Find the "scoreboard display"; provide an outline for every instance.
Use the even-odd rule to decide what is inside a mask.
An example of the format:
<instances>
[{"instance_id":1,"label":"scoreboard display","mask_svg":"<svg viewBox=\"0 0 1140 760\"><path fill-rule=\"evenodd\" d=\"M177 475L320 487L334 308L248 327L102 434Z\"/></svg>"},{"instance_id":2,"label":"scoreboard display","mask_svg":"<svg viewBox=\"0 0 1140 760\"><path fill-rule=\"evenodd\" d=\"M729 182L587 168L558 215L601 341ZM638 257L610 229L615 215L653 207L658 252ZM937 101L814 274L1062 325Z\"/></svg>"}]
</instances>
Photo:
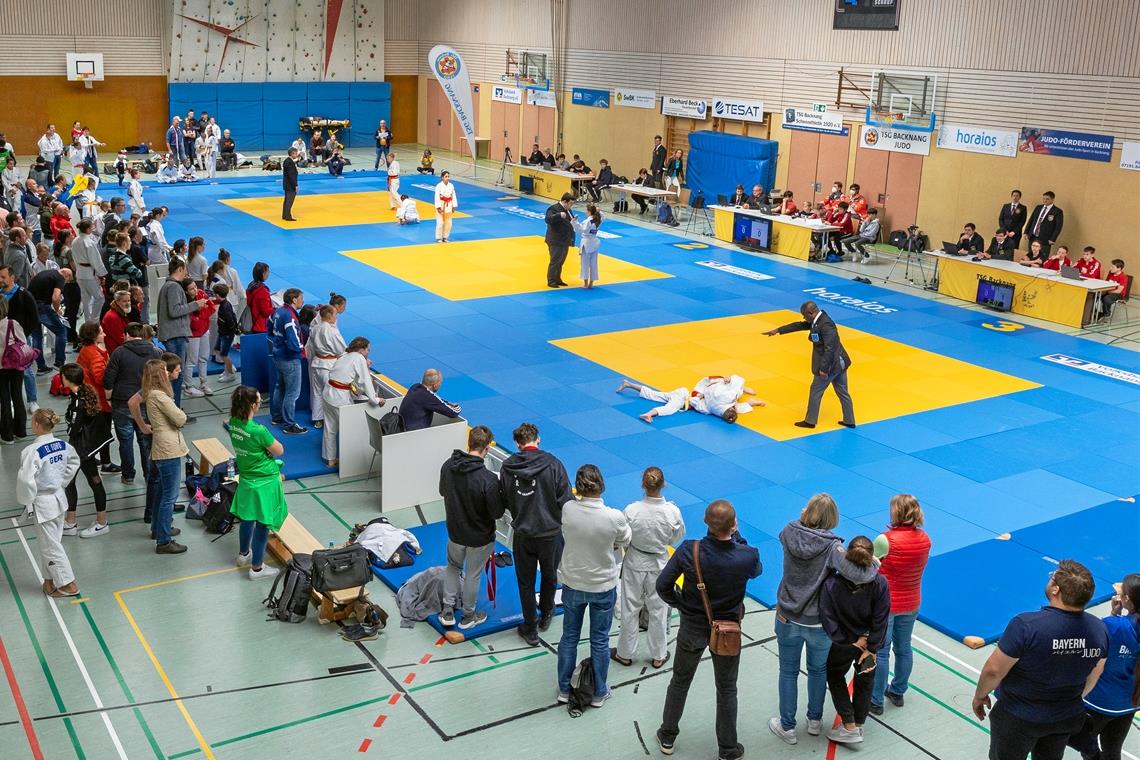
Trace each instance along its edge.
<instances>
[{"instance_id":1,"label":"scoreboard display","mask_svg":"<svg viewBox=\"0 0 1140 760\"><path fill-rule=\"evenodd\" d=\"M901 0L835 0L833 30L898 30L899 8Z\"/></svg>"}]
</instances>

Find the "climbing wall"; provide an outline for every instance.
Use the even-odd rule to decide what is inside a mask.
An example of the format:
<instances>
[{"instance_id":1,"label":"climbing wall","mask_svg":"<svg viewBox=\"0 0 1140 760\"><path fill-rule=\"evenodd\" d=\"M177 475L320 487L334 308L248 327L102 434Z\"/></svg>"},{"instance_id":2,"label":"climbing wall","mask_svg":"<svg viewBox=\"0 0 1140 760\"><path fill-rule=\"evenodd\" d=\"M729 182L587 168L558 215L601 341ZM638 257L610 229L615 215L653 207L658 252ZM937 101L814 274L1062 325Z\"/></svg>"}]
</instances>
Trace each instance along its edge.
<instances>
[{"instance_id":1,"label":"climbing wall","mask_svg":"<svg viewBox=\"0 0 1140 760\"><path fill-rule=\"evenodd\" d=\"M176 0L172 17L170 82L260 82L383 81L384 0Z\"/></svg>"}]
</instances>

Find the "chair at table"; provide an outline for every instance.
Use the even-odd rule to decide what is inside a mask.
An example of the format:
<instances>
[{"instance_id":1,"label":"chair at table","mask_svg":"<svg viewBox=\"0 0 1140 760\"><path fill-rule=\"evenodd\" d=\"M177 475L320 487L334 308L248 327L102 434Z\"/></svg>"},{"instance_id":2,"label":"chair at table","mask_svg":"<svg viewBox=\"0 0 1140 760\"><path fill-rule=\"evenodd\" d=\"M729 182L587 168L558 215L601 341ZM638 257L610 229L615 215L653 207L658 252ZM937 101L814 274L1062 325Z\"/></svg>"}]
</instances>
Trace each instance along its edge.
<instances>
[{"instance_id":1,"label":"chair at table","mask_svg":"<svg viewBox=\"0 0 1140 760\"><path fill-rule=\"evenodd\" d=\"M1126 286L1121 298L1114 302L1110 308L1108 315L1108 320L1109 324L1113 323L1118 310L1122 309L1126 312L1125 324L1131 319L1128 313L1128 303L1130 296L1133 283L1133 275L1126 275Z\"/></svg>"},{"instance_id":2,"label":"chair at table","mask_svg":"<svg viewBox=\"0 0 1140 760\"><path fill-rule=\"evenodd\" d=\"M370 479L375 462L376 457L380 454L382 445L383 433L379 418L372 414L366 414L369 436L369 444L373 451L367 475Z\"/></svg>"}]
</instances>

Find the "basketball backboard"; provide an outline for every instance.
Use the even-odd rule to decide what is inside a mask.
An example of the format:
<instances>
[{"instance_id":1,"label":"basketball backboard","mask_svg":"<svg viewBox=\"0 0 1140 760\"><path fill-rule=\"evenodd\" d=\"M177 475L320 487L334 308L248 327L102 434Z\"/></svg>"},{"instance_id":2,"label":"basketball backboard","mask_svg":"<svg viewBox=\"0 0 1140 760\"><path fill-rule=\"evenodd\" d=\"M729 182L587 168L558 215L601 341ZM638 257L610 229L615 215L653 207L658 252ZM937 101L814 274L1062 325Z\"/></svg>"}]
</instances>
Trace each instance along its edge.
<instances>
[{"instance_id":1,"label":"basketball backboard","mask_svg":"<svg viewBox=\"0 0 1140 760\"><path fill-rule=\"evenodd\" d=\"M93 81L104 81L104 62L102 53L70 53L66 53L67 77L68 81L83 81L86 87L90 88Z\"/></svg>"},{"instance_id":2,"label":"basketball backboard","mask_svg":"<svg viewBox=\"0 0 1140 760\"><path fill-rule=\"evenodd\" d=\"M936 122L934 107L937 88L937 75L933 73L917 72L892 72L876 70L872 74L865 122L871 125L932 132Z\"/></svg>"}]
</instances>

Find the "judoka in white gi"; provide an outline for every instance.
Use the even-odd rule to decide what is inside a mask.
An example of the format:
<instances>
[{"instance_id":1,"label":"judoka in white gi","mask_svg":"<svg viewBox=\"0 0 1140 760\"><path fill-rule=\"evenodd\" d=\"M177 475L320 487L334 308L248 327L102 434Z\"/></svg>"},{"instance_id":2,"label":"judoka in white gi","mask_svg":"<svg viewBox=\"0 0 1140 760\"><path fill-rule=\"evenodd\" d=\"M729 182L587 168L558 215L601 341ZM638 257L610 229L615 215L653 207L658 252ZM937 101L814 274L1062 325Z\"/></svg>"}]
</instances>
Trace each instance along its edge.
<instances>
[{"instance_id":1,"label":"judoka in white gi","mask_svg":"<svg viewBox=\"0 0 1140 760\"><path fill-rule=\"evenodd\" d=\"M398 223L402 225L411 224L417 224L420 222L416 201L405 194L400 194L400 205L396 212L396 216Z\"/></svg>"},{"instance_id":2,"label":"judoka in white gi","mask_svg":"<svg viewBox=\"0 0 1140 760\"><path fill-rule=\"evenodd\" d=\"M450 181L450 174L447 170L440 174L441 180L434 189L434 204L436 211L436 229L435 234L436 242L447 242L450 235L452 223L452 214L458 206L457 196L455 187Z\"/></svg>"},{"instance_id":3,"label":"judoka in white gi","mask_svg":"<svg viewBox=\"0 0 1140 760\"><path fill-rule=\"evenodd\" d=\"M397 160L395 152L389 152L386 158L387 164L387 178L388 190L390 197L390 209L396 210L400 204L400 166Z\"/></svg>"},{"instance_id":4,"label":"judoka in white gi","mask_svg":"<svg viewBox=\"0 0 1140 760\"><path fill-rule=\"evenodd\" d=\"M649 656L654 669L662 667L669 659L667 636L669 608L655 591L656 579L669 560L668 548L680 542L685 534L685 526L678 506L660 496L666 482L660 468L651 466L643 472L642 483L646 497L627 506L624 511L632 533L631 543L626 552L621 571L621 628L616 648L611 651L611 660L629 666L638 651L640 611L646 609L648 620L647 632Z\"/></svg>"},{"instance_id":5,"label":"judoka in white gi","mask_svg":"<svg viewBox=\"0 0 1140 760\"><path fill-rule=\"evenodd\" d=\"M586 289L590 289L598 279L598 255L600 244L598 237L598 232L602 221L602 217L596 205L591 203L586 206L587 215L583 218L574 220L574 224L580 232L579 252L580 256L580 276Z\"/></svg>"},{"instance_id":6,"label":"judoka in white gi","mask_svg":"<svg viewBox=\"0 0 1140 760\"><path fill-rule=\"evenodd\" d=\"M323 393L329 375L338 358L346 352L346 343L337 325L338 312L336 307L327 304L320 307L317 318L312 322L306 348L306 353L309 359L309 367L312 419L315 427L321 428L325 418L323 406Z\"/></svg>"},{"instance_id":7,"label":"judoka in white gi","mask_svg":"<svg viewBox=\"0 0 1140 760\"><path fill-rule=\"evenodd\" d=\"M671 415L681 411L693 410L703 414L718 416L730 423L734 423L740 414L750 412L756 406L765 406L766 402L757 398L747 402L742 400L744 396L755 396L755 391L745 385L745 379L737 375L728 376L709 376L701 378L692 390L682 387L667 392L661 391L624 379L617 390L618 394L627 389L637 391L642 398L662 404L639 417L650 424L654 417Z\"/></svg>"},{"instance_id":8,"label":"judoka in white gi","mask_svg":"<svg viewBox=\"0 0 1140 760\"><path fill-rule=\"evenodd\" d=\"M366 401L378 407L385 403L377 394L369 369L369 339L357 336L349 344L345 353L338 358L329 372L322 398L324 413L322 455L329 467L336 467L339 463L338 454L339 408L360 401Z\"/></svg>"},{"instance_id":9,"label":"judoka in white gi","mask_svg":"<svg viewBox=\"0 0 1140 760\"><path fill-rule=\"evenodd\" d=\"M58 415L50 409L41 408L33 415L32 426L35 437L34 441L22 451L17 484L17 501L26 507L25 518L34 518L37 537L36 545L41 559L42 588L45 594L54 597L78 597L79 591L72 568L62 543L65 515L68 507L64 488L73 479L80 467L80 459L76 450L67 443L55 438L52 432L59 421Z\"/></svg>"}]
</instances>

